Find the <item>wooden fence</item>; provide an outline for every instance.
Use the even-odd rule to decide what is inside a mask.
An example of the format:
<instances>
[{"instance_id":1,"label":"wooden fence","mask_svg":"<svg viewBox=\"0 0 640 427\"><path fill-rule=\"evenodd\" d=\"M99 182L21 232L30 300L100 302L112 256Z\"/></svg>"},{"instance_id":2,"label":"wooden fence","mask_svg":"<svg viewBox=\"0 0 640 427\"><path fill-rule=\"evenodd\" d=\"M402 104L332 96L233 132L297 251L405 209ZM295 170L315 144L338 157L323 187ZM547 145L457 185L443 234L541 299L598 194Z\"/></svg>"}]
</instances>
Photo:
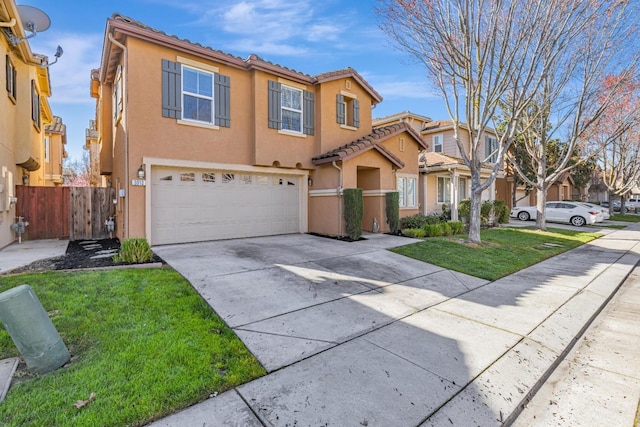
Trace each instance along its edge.
<instances>
[{"instance_id":1,"label":"wooden fence","mask_svg":"<svg viewBox=\"0 0 640 427\"><path fill-rule=\"evenodd\" d=\"M107 218L114 214L114 206L112 201L115 197L115 190L111 188L85 187L50 187L16 186L16 193L18 201L16 208L16 215L23 217L29 224L23 237L24 240L51 239L66 239L75 240L108 238L104 223Z\"/></svg>"}]
</instances>

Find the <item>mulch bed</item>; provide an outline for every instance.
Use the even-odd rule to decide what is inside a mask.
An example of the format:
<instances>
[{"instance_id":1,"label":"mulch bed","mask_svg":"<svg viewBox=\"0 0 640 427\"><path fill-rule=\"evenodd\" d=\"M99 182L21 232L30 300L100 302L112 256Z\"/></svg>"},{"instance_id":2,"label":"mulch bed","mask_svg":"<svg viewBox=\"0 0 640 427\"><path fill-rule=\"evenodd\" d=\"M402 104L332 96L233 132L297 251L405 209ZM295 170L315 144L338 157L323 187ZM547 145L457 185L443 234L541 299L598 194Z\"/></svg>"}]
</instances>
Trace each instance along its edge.
<instances>
[{"instance_id":1,"label":"mulch bed","mask_svg":"<svg viewBox=\"0 0 640 427\"><path fill-rule=\"evenodd\" d=\"M119 251L120 247L120 242L118 238L113 239L85 240L73 241L69 242L65 255L36 261L28 265L11 271L11 273L15 273L32 272L54 270L66 270L107 267L131 265L124 262L117 262L113 260L113 255ZM150 263L165 263L162 259L155 254Z\"/></svg>"}]
</instances>

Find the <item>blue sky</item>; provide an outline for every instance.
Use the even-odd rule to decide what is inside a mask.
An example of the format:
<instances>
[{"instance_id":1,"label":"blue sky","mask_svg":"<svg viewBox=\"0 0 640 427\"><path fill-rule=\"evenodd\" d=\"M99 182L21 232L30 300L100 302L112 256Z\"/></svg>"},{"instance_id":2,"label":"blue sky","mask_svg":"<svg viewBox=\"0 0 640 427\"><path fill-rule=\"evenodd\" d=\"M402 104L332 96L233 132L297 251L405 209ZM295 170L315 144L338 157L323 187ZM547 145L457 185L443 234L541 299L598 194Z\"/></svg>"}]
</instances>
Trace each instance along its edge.
<instances>
[{"instance_id":1,"label":"blue sky","mask_svg":"<svg viewBox=\"0 0 640 427\"><path fill-rule=\"evenodd\" d=\"M64 54L50 70L52 93L50 101L54 114L61 116L67 127L67 149L71 158L80 159L85 139L85 129L94 115L95 100L89 96L90 69L99 67L106 20L114 13L120 13L164 32L245 58L254 53L269 61L312 75L348 67L356 69L385 99L372 111L375 118L406 110L430 117L435 120L448 118L438 91L430 86L424 69L407 55L395 49L385 34L378 28L379 18L375 12L376 0L361 0L350 2L339 0L181 0L118 0L103 2L91 2L75 0L31 0L16 2L40 8L51 17L51 28L29 40L33 51L53 57L57 45L63 46Z\"/></svg>"}]
</instances>

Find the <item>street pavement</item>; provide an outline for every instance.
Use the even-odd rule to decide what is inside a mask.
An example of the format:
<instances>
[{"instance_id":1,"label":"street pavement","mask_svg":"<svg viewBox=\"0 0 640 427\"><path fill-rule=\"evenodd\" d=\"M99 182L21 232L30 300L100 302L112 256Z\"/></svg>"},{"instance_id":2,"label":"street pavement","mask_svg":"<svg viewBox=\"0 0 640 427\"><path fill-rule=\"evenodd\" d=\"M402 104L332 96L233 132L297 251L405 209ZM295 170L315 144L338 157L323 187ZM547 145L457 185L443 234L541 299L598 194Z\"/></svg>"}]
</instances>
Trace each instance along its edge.
<instances>
[{"instance_id":1,"label":"street pavement","mask_svg":"<svg viewBox=\"0 0 640 427\"><path fill-rule=\"evenodd\" d=\"M640 225L631 225L625 230L602 229L606 236L494 282L490 282L397 255L385 249L412 241L387 235L369 235L366 241L349 243L306 235L294 235L155 247L154 251L181 273L232 328L264 366L269 374L155 422L153 426L197 425L202 426L384 426L499 425L512 422L535 393L541 387L640 260ZM638 367L630 358L629 367Z\"/></svg>"}]
</instances>

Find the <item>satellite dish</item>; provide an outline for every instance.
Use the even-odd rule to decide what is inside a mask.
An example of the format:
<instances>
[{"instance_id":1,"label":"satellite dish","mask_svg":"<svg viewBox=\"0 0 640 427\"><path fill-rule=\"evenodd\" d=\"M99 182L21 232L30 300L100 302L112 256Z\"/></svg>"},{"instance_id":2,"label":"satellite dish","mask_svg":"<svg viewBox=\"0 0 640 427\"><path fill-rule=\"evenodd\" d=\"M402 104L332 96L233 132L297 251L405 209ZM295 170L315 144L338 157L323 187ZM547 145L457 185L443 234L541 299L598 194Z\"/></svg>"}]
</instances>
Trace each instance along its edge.
<instances>
[{"instance_id":1,"label":"satellite dish","mask_svg":"<svg viewBox=\"0 0 640 427\"><path fill-rule=\"evenodd\" d=\"M18 5L17 7L24 27L32 33L41 32L46 30L51 26L51 21L48 15L44 12L36 7L25 5Z\"/></svg>"}]
</instances>

